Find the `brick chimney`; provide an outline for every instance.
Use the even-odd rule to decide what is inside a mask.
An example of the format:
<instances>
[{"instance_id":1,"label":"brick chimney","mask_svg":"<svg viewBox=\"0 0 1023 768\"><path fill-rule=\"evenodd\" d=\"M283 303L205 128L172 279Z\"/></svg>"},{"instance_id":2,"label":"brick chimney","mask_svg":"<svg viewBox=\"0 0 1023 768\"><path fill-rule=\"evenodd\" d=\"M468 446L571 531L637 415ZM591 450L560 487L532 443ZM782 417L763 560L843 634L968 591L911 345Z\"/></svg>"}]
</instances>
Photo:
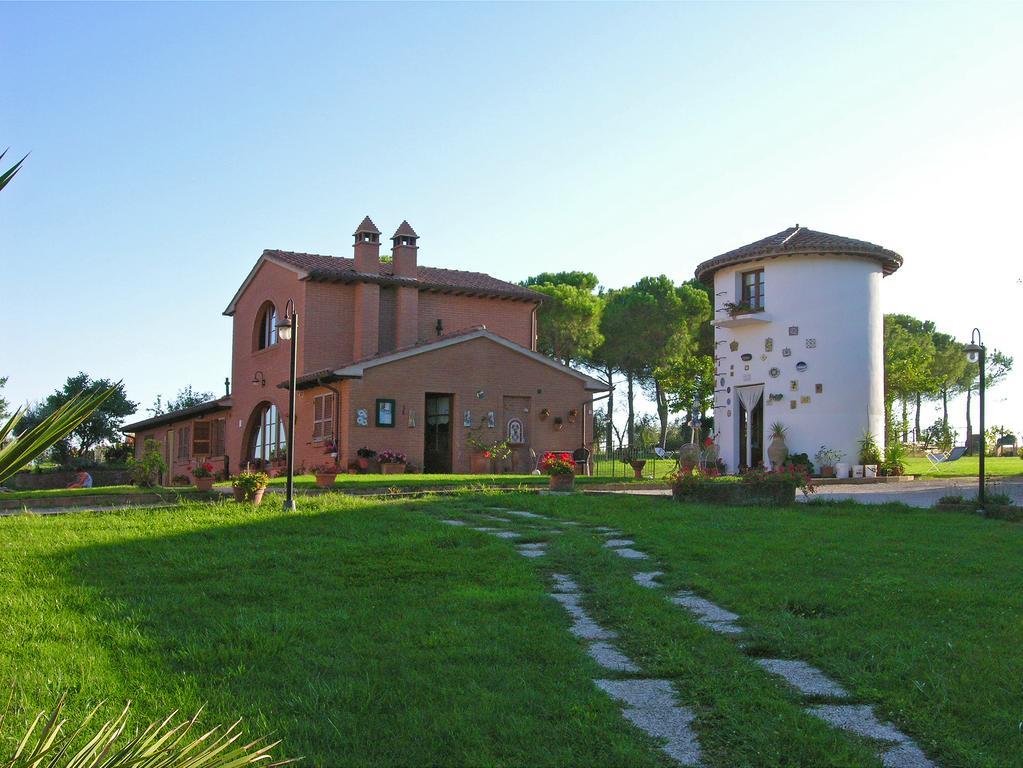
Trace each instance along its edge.
<instances>
[{"instance_id":1,"label":"brick chimney","mask_svg":"<svg viewBox=\"0 0 1023 768\"><path fill-rule=\"evenodd\" d=\"M396 344L399 349L415 344L418 340L418 306L419 290L417 286L400 285L396 292ZM418 236L407 221L403 221L392 237L392 272L397 277L416 279L418 274L417 266Z\"/></svg>"},{"instance_id":2,"label":"brick chimney","mask_svg":"<svg viewBox=\"0 0 1023 768\"><path fill-rule=\"evenodd\" d=\"M417 278L417 247L418 236L407 221L403 221L392 237L392 271L395 276Z\"/></svg>"},{"instance_id":3,"label":"brick chimney","mask_svg":"<svg viewBox=\"0 0 1023 768\"><path fill-rule=\"evenodd\" d=\"M353 359L360 359L376 355L379 348L379 285L375 283L359 282L355 284L353 342ZM354 233L354 267L357 272L373 274L378 274L380 270L379 252L380 248L380 232L367 215Z\"/></svg>"},{"instance_id":4,"label":"brick chimney","mask_svg":"<svg viewBox=\"0 0 1023 768\"><path fill-rule=\"evenodd\" d=\"M378 273L380 266L379 256L380 252L380 232L370 218L366 216L354 234L354 267L357 272L372 273Z\"/></svg>"}]
</instances>

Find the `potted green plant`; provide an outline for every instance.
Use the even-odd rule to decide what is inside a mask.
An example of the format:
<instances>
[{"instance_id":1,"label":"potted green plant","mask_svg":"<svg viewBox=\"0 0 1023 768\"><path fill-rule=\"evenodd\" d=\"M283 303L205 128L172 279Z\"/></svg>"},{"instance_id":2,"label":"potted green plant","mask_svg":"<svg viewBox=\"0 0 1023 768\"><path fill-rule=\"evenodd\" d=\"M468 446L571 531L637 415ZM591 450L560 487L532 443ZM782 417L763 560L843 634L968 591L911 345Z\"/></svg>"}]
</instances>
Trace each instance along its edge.
<instances>
[{"instance_id":1,"label":"potted green plant","mask_svg":"<svg viewBox=\"0 0 1023 768\"><path fill-rule=\"evenodd\" d=\"M551 491L570 491L574 488L575 464L570 453L564 452L546 452L540 460L540 469L549 475L549 487Z\"/></svg>"},{"instance_id":2,"label":"potted green plant","mask_svg":"<svg viewBox=\"0 0 1023 768\"><path fill-rule=\"evenodd\" d=\"M212 463L206 461L196 463L193 468L192 473L197 490L207 492L212 490L214 479L214 467Z\"/></svg>"},{"instance_id":3,"label":"potted green plant","mask_svg":"<svg viewBox=\"0 0 1023 768\"><path fill-rule=\"evenodd\" d=\"M269 482L269 476L263 472L256 472L244 471L232 478L232 484L235 500L239 502L247 501L257 505L261 503L266 488Z\"/></svg>"},{"instance_id":4,"label":"potted green plant","mask_svg":"<svg viewBox=\"0 0 1023 768\"><path fill-rule=\"evenodd\" d=\"M865 430L859 442L860 449L859 454L859 463L864 466L863 476L876 476L878 473L878 469L882 462L882 457L881 452L873 435L869 430Z\"/></svg>"},{"instance_id":5,"label":"potted green plant","mask_svg":"<svg viewBox=\"0 0 1023 768\"><path fill-rule=\"evenodd\" d=\"M404 473L407 462L406 454L396 451L385 450L380 452L377 456L382 474L399 474Z\"/></svg>"},{"instance_id":6,"label":"potted green plant","mask_svg":"<svg viewBox=\"0 0 1023 768\"><path fill-rule=\"evenodd\" d=\"M830 478L835 477L836 473L835 467L844 458L845 453L836 449L829 449L825 446L821 445L814 458L820 468L820 472L823 477Z\"/></svg>"},{"instance_id":7,"label":"potted green plant","mask_svg":"<svg viewBox=\"0 0 1023 768\"><path fill-rule=\"evenodd\" d=\"M470 454L470 474L492 474L494 470L494 462L502 461L508 458L512 451L510 442L506 439L495 441L488 441L483 438L483 429L482 425L469 431L466 442L472 450Z\"/></svg>"},{"instance_id":8,"label":"potted green plant","mask_svg":"<svg viewBox=\"0 0 1023 768\"><path fill-rule=\"evenodd\" d=\"M317 488L329 488L334 485L338 471L338 466L332 463L315 466L312 470L315 476Z\"/></svg>"},{"instance_id":9,"label":"potted green plant","mask_svg":"<svg viewBox=\"0 0 1023 768\"><path fill-rule=\"evenodd\" d=\"M365 471L369 469L370 463L377 455L376 451L365 446L358 449L356 453L357 457L356 461L360 470Z\"/></svg>"},{"instance_id":10,"label":"potted green plant","mask_svg":"<svg viewBox=\"0 0 1023 768\"><path fill-rule=\"evenodd\" d=\"M882 473L887 476L900 476L905 474L905 467L904 460L906 453L904 446L900 443L896 441L891 443L885 447L884 456L884 460L881 466Z\"/></svg>"},{"instance_id":11,"label":"potted green plant","mask_svg":"<svg viewBox=\"0 0 1023 768\"><path fill-rule=\"evenodd\" d=\"M771 425L771 442L768 447L767 454L772 467L778 467L783 465L790 452L785 442L785 438L787 434L787 428L779 422L776 422Z\"/></svg>"}]
</instances>

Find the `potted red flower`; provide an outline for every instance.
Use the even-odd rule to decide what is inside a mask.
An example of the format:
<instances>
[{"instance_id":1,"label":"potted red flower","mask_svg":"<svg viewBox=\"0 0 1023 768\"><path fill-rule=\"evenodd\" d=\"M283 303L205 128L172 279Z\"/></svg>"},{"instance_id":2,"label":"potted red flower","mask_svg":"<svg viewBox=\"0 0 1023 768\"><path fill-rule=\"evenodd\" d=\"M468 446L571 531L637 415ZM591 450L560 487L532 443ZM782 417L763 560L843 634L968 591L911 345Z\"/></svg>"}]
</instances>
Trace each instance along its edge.
<instances>
[{"instance_id":1,"label":"potted red flower","mask_svg":"<svg viewBox=\"0 0 1023 768\"><path fill-rule=\"evenodd\" d=\"M214 479L214 467L211 462L207 462L196 463L193 468L192 473L196 487L200 491L208 492L212 490Z\"/></svg>"},{"instance_id":2,"label":"potted red flower","mask_svg":"<svg viewBox=\"0 0 1023 768\"><path fill-rule=\"evenodd\" d=\"M546 452L540 460L540 469L549 475L549 488L553 491L570 491L574 488L575 465L571 454L566 452Z\"/></svg>"},{"instance_id":3,"label":"potted red flower","mask_svg":"<svg viewBox=\"0 0 1023 768\"><path fill-rule=\"evenodd\" d=\"M404 473L407 462L406 454L396 451L385 450L380 452L377 456L382 474L399 474Z\"/></svg>"},{"instance_id":4,"label":"potted red flower","mask_svg":"<svg viewBox=\"0 0 1023 768\"><path fill-rule=\"evenodd\" d=\"M322 488L329 488L334 485L338 469L337 465L332 463L315 466L313 470L316 480L317 487Z\"/></svg>"}]
</instances>

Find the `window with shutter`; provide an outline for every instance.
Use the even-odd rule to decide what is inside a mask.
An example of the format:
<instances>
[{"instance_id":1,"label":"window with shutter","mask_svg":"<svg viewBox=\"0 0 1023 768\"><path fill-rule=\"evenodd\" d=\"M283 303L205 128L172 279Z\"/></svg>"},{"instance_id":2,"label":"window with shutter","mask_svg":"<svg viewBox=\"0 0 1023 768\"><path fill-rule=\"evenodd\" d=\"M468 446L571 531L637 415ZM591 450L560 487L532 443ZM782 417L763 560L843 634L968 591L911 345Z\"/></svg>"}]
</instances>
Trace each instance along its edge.
<instances>
[{"instance_id":1,"label":"window with shutter","mask_svg":"<svg viewBox=\"0 0 1023 768\"><path fill-rule=\"evenodd\" d=\"M178 428L177 443L177 460L188 460L190 457L191 439L191 429L187 426Z\"/></svg>"},{"instance_id":2,"label":"window with shutter","mask_svg":"<svg viewBox=\"0 0 1023 768\"><path fill-rule=\"evenodd\" d=\"M226 452L225 444L226 442L226 420L222 419L218 419L211 423L210 456L224 456Z\"/></svg>"},{"instance_id":3,"label":"window with shutter","mask_svg":"<svg viewBox=\"0 0 1023 768\"><path fill-rule=\"evenodd\" d=\"M193 423L192 448L192 455L198 457L207 457L211 455L211 423L208 421L197 421Z\"/></svg>"},{"instance_id":4,"label":"window with shutter","mask_svg":"<svg viewBox=\"0 0 1023 768\"><path fill-rule=\"evenodd\" d=\"M315 396L314 401L313 440L318 441L333 439L333 426L335 405L333 392Z\"/></svg>"}]
</instances>

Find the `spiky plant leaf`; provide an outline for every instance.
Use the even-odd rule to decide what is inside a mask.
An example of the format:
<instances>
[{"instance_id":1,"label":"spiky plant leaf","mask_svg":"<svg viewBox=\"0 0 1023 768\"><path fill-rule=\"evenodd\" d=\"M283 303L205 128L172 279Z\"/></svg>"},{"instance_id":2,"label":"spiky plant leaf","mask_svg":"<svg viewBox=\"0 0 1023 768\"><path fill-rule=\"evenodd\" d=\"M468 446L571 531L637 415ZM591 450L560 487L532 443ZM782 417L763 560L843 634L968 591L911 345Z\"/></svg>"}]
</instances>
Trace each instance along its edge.
<instances>
[{"instance_id":1,"label":"spiky plant leaf","mask_svg":"<svg viewBox=\"0 0 1023 768\"><path fill-rule=\"evenodd\" d=\"M28 156L27 153L23 158L16 163L12 168L4 172L0 173L0 190L2 190L13 178L21 168L24 161ZM8 150L5 149L3 152L0 152L0 161L5 156Z\"/></svg>"},{"instance_id":2,"label":"spiky plant leaf","mask_svg":"<svg viewBox=\"0 0 1023 768\"><path fill-rule=\"evenodd\" d=\"M62 696L47 719L46 713L39 713L19 740L11 757L0 755L0 768L245 768L249 766L275 768L297 762L291 759L275 759L271 752L281 741L267 742L261 739L244 744L237 743L241 737L240 719L225 729L218 725L197 736L194 732L199 714L172 726L176 712L157 722L151 723L133 736L128 736L130 702L114 717L90 732L88 725L100 707L93 708L73 730L64 729L67 721L61 717L66 697ZM0 713L0 737L6 716Z\"/></svg>"},{"instance_id":3,"label":"spiky plant leaf","mask_svg":"<svg viewBox=\"0 0 1023 768\"><path fill-rule=\"evenodd\" d=\"M74 396L35 426L27 430L10 441L5 443L24 414L24 408L19 409L0 429L0 484L24 467L57 442L65 437L91 416L100 405L117 391L120 386L120 382L112 387L94 392L84 391Z\"/></svg>"}]
</instances>

